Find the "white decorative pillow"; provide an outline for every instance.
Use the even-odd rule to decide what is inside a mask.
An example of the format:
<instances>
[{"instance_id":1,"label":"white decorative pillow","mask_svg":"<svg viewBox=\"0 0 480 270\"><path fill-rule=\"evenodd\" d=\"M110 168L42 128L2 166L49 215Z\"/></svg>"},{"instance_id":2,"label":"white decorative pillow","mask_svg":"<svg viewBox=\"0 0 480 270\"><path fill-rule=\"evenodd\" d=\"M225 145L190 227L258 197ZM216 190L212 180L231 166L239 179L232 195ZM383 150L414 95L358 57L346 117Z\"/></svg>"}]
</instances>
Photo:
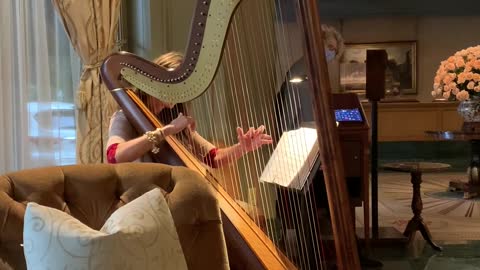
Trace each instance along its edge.
<instances>
[{"instance_id":1,"label":"white decorative pillow","mask_svg":"<svg viewBox=\"0 0 480 270\"><path fill-rule=\"evenodd\" d=\"M61 270L66 269L86 269L93 270L126 269L133 270L140 269L144 270L155 269L187 269L185 260L171 214L161 191L158 188L148 192L115 211L99 231L93 230L73 217L59 210L39 205L35 203L28 203L25 215L23 236L24 240L24 252L28 269L34 270L39 269Z\"/></svg>"}]
</instances>

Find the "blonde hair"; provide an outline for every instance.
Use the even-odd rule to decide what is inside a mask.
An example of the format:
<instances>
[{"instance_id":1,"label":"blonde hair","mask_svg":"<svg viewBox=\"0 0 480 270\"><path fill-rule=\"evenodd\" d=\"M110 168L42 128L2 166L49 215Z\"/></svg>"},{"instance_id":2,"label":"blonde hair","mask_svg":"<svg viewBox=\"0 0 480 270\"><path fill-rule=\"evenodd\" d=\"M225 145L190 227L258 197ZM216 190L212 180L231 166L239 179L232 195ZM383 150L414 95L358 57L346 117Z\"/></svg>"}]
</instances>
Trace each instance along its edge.
<instances>
[{"instance_id":1,"label":"blonde hair","mask_svg":"<svg viewBox=\"0 0 480 270\"><path fill-rule=\"evenodd\" d=\"M338 59L343 55L345 48L344 40L341 34L332 26L331 26L323 24L321 26L323 33L324 43L326 48L329 47L333 48L335 50L336 54L335 58Z\"/></svg>"},{"instance_id":2,"label":"blonde hair","mask_svg":"<svg viewBox=\"0 0 480 270\"><path fill-rule=\"evenodd\" d=\"M159 56L153 60L154 63L163 67L167 69L174 69L178 67L183 61L183 54L182 54L178 52L172 51ZM148 95L142 91L135 89L135 91L140 98L146 104Z\"/></svg>"},{"instance_id":3,"label":"blonde hair","mask_svg":"<svg viewBox=\"0 0 480 270\"><path fill-rule=\"evenodd\" d=\"M153 61L154 63L163 67L167 69L174 69L181 65L183 61L183 54L173 51L168 53L161 55L158 57Z\"/></svg>"}]
</instances>

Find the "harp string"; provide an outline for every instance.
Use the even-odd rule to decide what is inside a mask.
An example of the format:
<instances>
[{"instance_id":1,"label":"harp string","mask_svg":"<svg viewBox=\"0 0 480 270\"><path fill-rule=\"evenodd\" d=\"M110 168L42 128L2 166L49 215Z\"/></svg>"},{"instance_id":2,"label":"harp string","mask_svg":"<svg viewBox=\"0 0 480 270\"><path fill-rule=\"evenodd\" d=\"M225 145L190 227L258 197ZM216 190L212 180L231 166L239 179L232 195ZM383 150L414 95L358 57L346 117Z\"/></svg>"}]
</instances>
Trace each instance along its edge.
<instances>
[{"instance_id":1,"label":"harp string","mask_svg":"<svg viewBox=\"0 0 480 270\"><path fill-rule=\"evenodd\" d=\"M262 101L261 113L262 123L266 125L267 129L270 133L275 132L276 128L273 119L274 117L272 108L273 98L268 99L268 94L271 98L275 93L275 88L272 73L274 73L277 68L274 62L275 54L260 55L256 49L252 49L255 64L253 65L254 73L256 74L255 78L260 91L260 98ZM266 21L269 16L260 16L262 12L267 15L271 14L272 2L262 1L259 8L255 9L256 13L255 14L261 21L260 27L256 26L261 30L261 34L258 37L263 41L258 44L254 44L260 47L260 51L266 51L266 48L274 48L271 37L272 25ZM269 211L276 212L272 206L276 198L271 194L275 195L275 189L264 183L260 183L261 196L264 196L267 203L267 216L270 218L276 218L277 213L271 213ZM264 155L261 155L261 162L264 167L267 160L264 159ZM249 20L251 30L255 27L253 20ZM262 69L266 69L268 71L264 74L260 73ZM269 153L273 152L273 146L270 146ZM261 78L259 74L266 75L265 79ZM270 5L270 9L265 7L265 5ZM271 231L273 232L275 228L271 227ZM277 244L278 244L278 240L274 238ZM269 225L273 226L272 221ZM269 92L265 91L269 89Z\"/></svg>"},{"instance_id":2,"label":"harp string","mask_svg":"<svg viewBox=\"0 0 480 270\"><path fill-rule=\"evenodd\" d=\"M245 80L245 72L242 74L241 75L244 82ZM248 110L247 111L247 112L251 113L247 115L247 117L251 115L252 112ZM244 70L245 70L245 68L241 69ZM240 56L242 56L241 53ZM247 120L250 121L252 120ZM251 102L250 104L252 104ZM238 31L237 32L238 34Z\"/></svg>"},{"instance_id":3,"label":"harp string","mask_svg":"<svg viewBox=\"0 0 480 270\"><path fill-rule=\"evenodd\" d=\"M247 74L246 66L251 66L254 70L256 65L247 65L245 62L248 60L243 57L245 51L249 49L247 45L245 49L242 48L241 38L239 37L238 22L236 22L234 30L234 40L238 43L238 47L240 59L239 58L240 68L240 75L243 82L244 88L242 92L245 107L247 114L246 113L247 123L248 123L246 127L252 126L257 127L259 123L251 105L247 106L247 104L255 104L251 99L253 92L250 87L249 82L254 85L256 84L253 77L251 82L246 78L249 77ZM253 198L254 202L254 207L257 217L264 216L265 211L261 211L261 215L258 214L259 210L267 205L264 199L264 196L259 196L261 203L260 208L256 203L256 196L258 188L259 168L259 156L257 151L251 154L251 163L251 167L253 167L255 171L252 171L250 178L250 183L249 183L251 187L249 195ZM266 226L268 236L269 234L270 236L272 232L270 227Z\"/></svg>"},{"instance_id":4,"label":"harp string","mask_svg":"<svg viewBox=\"0 0 480 270\"><path fill-rule=\"evenodd\" d=\"M306 211L307 217L307 221L304 214L302 216L302 205L304 200L305 200L303 196L299 195L294 197L295 201L297 205L295 206L297 207L296 211L298 215L299 223L301 228L300 231L301 240L300 241L301 252L305 260L304 264L305 263L309 268L311 260L309 252L307 252L308 249L306 236L304 231L303 231L306 225L303 223L308 223L308 228L312 228L311 221L308 209ZM301 106L299 98L298 91L294 91L298 88L292 85L289 92L289 97L291 109L291 116L292 120L295 116L295 112L301 112ZM295 152L300 153L308 151L305 144L299 143L294 145L296 146ZM298 122L301 123L301 115L297 115ZM304 142L308 139L304 137ZM288 80L292 79L288 76ZM307 202L304 207L307 207ZM298 183L303 179L297 179L300 180ZM309 160L305 161L309 163ZM300 126L296 126L297 128Z\"/></svg>"},{"instance_id":5,"label":"harp string","mask_svg":"<svg viewBox=\"0 0 480 270\"><path fill-rule=\"evenodd\" d=\"M233 17L232 32L232 39L236 56L236 67L238 74L239 88L235 90L237 98L238 96L242 101L240 107L240 114L242 118L239 123L247 129L246 132L248 132L249 125L253 123L252 103L249 99L250 92L249 83L246 79L245 60L243 57L244 51L242 50L242 46L238 31L239 18L238 13ZM247 202L250 206L255 222L259 225L260 223L260 217L255 196L256 189L254 182L257 178L255 169L256 163L255 157L251 155L246 158L242 159L246 165L245 170L246 173L245 178L247 186Z\"/></svg>"},{"instance_id":6,"label":"harp string","mask_svg":"<svg viewBox=\"0 0 480 270\"><path fill-rule=\"evenodd\" d=\"M298 196L292 192L287 190L288 191L283 192L285 199L289 202L287 215L290 215L287 218L291 220L292 224L301 224L300 208L299 205ZM275 17L273 21L277 23L276 32L278 36L279 34L280 42L277 38L279 45L284 47L282 51L286 54L282 57L286 57L288 62L289 57L287 45L287 37L285 33L285 29L283 27L282 8L281 4L278 0L276 3L278 11L279 18ZM309 253L305 254L303 244L304 243L303 239L299 237L301 233L297 227L295 231L295 241L298 242L295 246L291 240L287 238L285 240L295 248L295 250L291 250L292 254L291 255L292 257L296 255L297 259L302 266L307 267L308 258L304 257ZM283 126L280 130L280 136L283 132L288 130L287 116L284 112L282 121ZM284 104L276 104L281 108L286 105L292 107L292 99L288 99L291 91L287 91L287 98L290 103ZM280 66L280 70L287 70L287 67ZM286 112L285 108L281 109ZM290 87L288 83L286 87ZM293 114L293 110L289 111ZM285 164L289 164L288 163L284 161ZM287 166L281 166L284 168ZM287 233L285 237L288 237ZM294 151L297 149L293 149Z\"/></svg>"},{"instance_id":7,"label":"harp string","mask_svg":"<svg viewBox=\"0 0 480 270\"><path fill-rule=\"evenodd\" d=\"M208 97L206 106L209 108L214 108L213 101L218 99L219 92L224 92L225 88L224 86L221 90L217 87L218 83L214 81L213 89L214 89L212 97L215 99ZM228 142L233 140L227 140L224 135L220 138L216 128L212 128L212 135L216 142L220 140L227 146L232 144ZM221 174L221 178L223 181L222 186L228 187L229 183L225 181L231 177L226 177L225 171L227 166L222 166L219 170L215 170L217 174ZM231 189L234 194L230 194L235 198L238 194L233 183ZM214 124L215 119L212 117L210 117L211 127L218 126ZM228 157L228 164L233 164L233 157ZM233 182L237 182L237 175L235 175ZM221 105L217 101L216 106L218 107ZM212 115L215 115L213 109L212 110ZM224 130L222 127L222 133L224 133L223 130ZM222 117L221 119L222 123L223 121Z\"/></svg>"},{"instance_id":8,"label":"harp string","mask_svg":"<svg viewBox=\"0 0 480 270\"><path fill-rule=\"evenodd\" d=\"M262 57L255 48L250 47L250 52L254 55L252 68L255 75L254 78L258 96L261 101L262 106L260 109L260 114L255 114L256 117L255 122L259 124L264 124L267 132L271 133L274 128L269 118L273 115L268 116L268 112L270 107L270 101L267 97L266 89L274 89L272 82L269 78L262 80L261 75L261 67L266 66L272 66L271 64L273 56L267 53L266 57ZM275 198L272 198L272 188L264 184L257 181L261 199L265 209L263 211L265 214L268 233L275 243L278 245L278 240L276 236L274 224L271 218L275 218L274 205ZM265 16L260 16L260 11L262 8L264 1L260 1L260 7L253 9L253 13L256 18L260 18L261 23L259 29L261 34L259 36L262 42L260 42L261 51L265 51L265 46L268 42L268 37L266 34L268 27L265 21ZM259 161L259 171L257 175L261 174L263 168L267 162L264 155L258 151L254 153ZM247 20L248 28L253 30L255 27L253 20ZM270 155L273 151L273 146L269 145L266 149ZM266 75L268 76L273 69L267 69ZM264 62L260 60L266 58ZM257 120L257 115L261 120Z\"/></svg>"},{"instance_id":9,"label":"harp string","mask_svg":"<svg viewBox=\"0 0 480 270\"><path fill-rule=\"evenodd\" d=\"M228 78L231 78L231 80L234 83L228 86L232 90L227 92L231 94L230 99L233 106L234 118L236 123L242 123L240 114L237 102L234 101L237 94L236 89L237 82L234 75L233 66L233 61L231 57L232 53L230 51L230 47L229 42L226 46L226 65L228 73ZM234 164L238 177L238 184L241 190L241 198L239 198L242 202L246 202L248 200L244 196L248 193L248 189L244 190L245 188L241 180L241 170L240 165L237 161ZM245 166L245 160L242 159L243 168ZM248 212L249 209L244 209Z\"/></svg>"},{"instance_id":10,"label":"harp string","mask_svg":"<svg viewBox=\"0 0 480 270\"><path fill-rule=\"evenodd\" d=\"M229 86L228 93L230 93L231 103L233 106L234 122L241 126L243 122L241 113L240 104L237 102L235 102L236 97L239 97L240 95L237 90L237 86L239 83L236 78L234 68L235 64L232 58L232 53L230 49L230 45L231 41L228 41L226 49L226 65L228 73L227 79L228 77L232 83ZM241 163L235 161L233 164L236 170L238 177L237 182L241 190L241 198L239 198L241 202L248 202L248 193L249 183L245 188L243 181L241 180L245 178L245 169L248 163L245 159L241 159ZM252 207L248 207L248 209L245 209L249 215L252 215L251 208ZM257 216L253 214L252 219L258 224ZM242 206L245 207L245 205Z\"/></svg>"},{"instance_id":11,"label":"harp string","mask_svg":"<svg viewBox=\"0 0 480 270\"><path fill-rule=\"evenodd\" d=\"M261 73L257 70L259 66L255 64L251 65L252 60L247 63L248 59L243 58L244 52L256 52L256 50L251 48L250 43L246 41L245 48L242 49L241 39L242 41L246 37L239 37L238 22L235 26L234 36L238 41L240 53L241 72L240 75L246 87L243 95L246 100L245 104L255 104L253 100L255 93L257 92L262 89L258 79L258 74ZM261 216L266 218L262 221L266 222L263 225L267 231L267 233L272 239L273 233L273 229L266 219L270 216L269 209L271 208L271 204L267 197L264 188L263 190L261 185L258 180L264 163L263 157L260 153L260 151L256 151L251 154L253 162L253 167L255 168L254 177L252 177L252 189L256 192L252 196L256 202L258 200L261 202L260 206L256 205L253 207L259 212L261 212ZM253 106L248 106L247 113L247 120L252 126L257 127L261 124L265 123L265 121L259 121L258 113L253 113ZM246 66L249 66L255 75L249 78ZM244 24L244 28L248 28L249 24L248 20ZM240 15L244 18L245 14L243 9ZM260 108L260 114L263 112L263 108ZM259 195L259 199L256 199L258 191ZM264 90L259 92L264 93ZM258 91L254 91L255 88Z\"/></svg>"},{"instance_id":12,"label":"harp string","mask_svg":"<svg viewBox=\"0 0 480 270\"><path fill-rule=\"evenodd\" d=\"M271 118L273 117L271 107L272 98L268 99L267 96L273 97L275 88L270 74L276 69L273 63L275 56L275 48L271 42L271 34L272 30L271 26L267 23L266 19L271 12L272 2L262 1L258 3L260 6L253 9L255 11L254 15L259 18L260 24L257 25L253 20L248 20L250 29L258 28L260 34L255 36L262 40L257 44L253 44L250 53L254 55L253 60L254 64L252 68L254 70L257 92L262 105L257 115L262 119L261 123L265 125L269 133L275 132L275 125L272 124ZM259 182L260 196L265 197L267 211L266 209L267 216L270 220L269 224L272 232L272 237L278 245L278 239L275 239L273 223L271 219L276 219L278 214L274 205L276 200L275 195L275 188L270 185ZM261 163L263 168L268 161L264 155L260 155ZM268 146L269 155L274 151L273 146ZM264 8L264 5L270 5L270 8ZM270 52L262 54L258 52ZM262 72L263 69L267 72Z\"/></svg>"},{"instance_id":13,"label":"harp string","mask_svg":"<svg viewBox=\"0 0 480 270\"><path fill-rule=\"evenodd\" d=\"M200 134L217 146L229 146L237 143L235 129L237 125L248 131L248 127L264 124L268 133L279 139L282 132L288 130L290 120L303 120L301 114L296 115L302 108L299 92L288 83L292 74L285 75L290 63L294 62L291 44L291 37L284 25L282 0L256 1L244 0L234 16L228 38L225 45L223 58L219 70L211 88L199 98L183 106L183 113L198 118L197 129ZM229 157L229 165L211 171L234 199L253 204L245 209L255 223L263 229L276 245L283 245L282 249L301 268L323 269L325 265L320 227L317 223L316 203L312 188L305 196L265 183L259 183L260 176L274 149L273 145L259 149L238 160ZM297 236L295 241L285 241L279 244L278 229L275 225L281 218L286 228L281 228L284 241L287 228L294 223ZM277 87L286 79L288 88L283 102L275 97ZM310 252L304 228L308 230L312 238L314 251ZM292 151L298 153L305 150L306 144L302 142L295 145ZM178 135L177 138L187 145L195 145L191 138ZM167 116L172 120L178 116L178 110L169 110ZM244 29L256 29L255 36L248 36ZM196 147L189 147L199 158L202 151ZM276 108L283 108L281 118L276 118ZM279 173L287 173L290 168L281 165ZM301 215L302 207L306 207L306 216ZM259 19L251 20L247 18L252 15ZM153 103L149 102L148 107L153 108ZM261 220L261 216L265 216L265 223ZM282 164L288 164L286 158ZM262 103L262 107L254 106Z\"/></svg>"},{"instance_id":14,"label":"harp string","mask_svg":"<svg viewBox=\"0 0 480 270\"><path fill-rule=\"evenodd\" d=\"M268 79L270 89L273 89L273 93L270 102L266 103L270 105L269 110L270 117L272 120L269 125L270 126L269 130L273 132L273 137L279 138L280 129L278 126L273 108L275 103L275 81L274 79L278 73L278 63L276 63L275 58L278 59L278 51L277 55L273 55L266 63ZM272 6L275 4L271 2L261 2L263 3L260 7L261 13L271 15L269 16L256 15L263 19L262 20L263 26L264 24L262 37L266 37L267 41L265 44L268 48L275 48L274 44L275 44L273 36L274 28L274 24L268 27L269 23L275 22L274 12L272 12ZM286 219L287 214L285 202L281 200L281 195L278 199L278 192L282 192L277 186L272 193L275 200L279 206L275 210L275 219ZM278 240L283 240L284 247L287 254L293 254L294 246L292 242L286 240L286 227L284 228L280 227L281 233L284 236ZM271 153L274 150L272 145ZM281 168L285 170L285 167ZM270 5L270 8L267 6Z\"/></svg>"},{"instance_id":15,"label":"harp string","mask_svg":"<svg viewBox=\"0 0 480 270\"><path fill-rule=\"evenodd\" d=\"M294 195L290 193L287 193L289 196L294 198L290 198L290 202L292 202L291 208L289 212L291 214L291 218L295 224L296 223L301 224L303 229L303 223L308 221L303 220L301 215L300 217L300 204L299 197ZM301 258L303 261L300 263L304 265L307 263L303 260L306 256L308 264L310 260L308 260L308 254L305 255L306 246L304 245L305 239L303 234L301 234L301 231L297 231L297 234L299 234L300 241L299 245L295 246L297 247L297 257ZM287 167L282 167L282 169L287 169ZM301 146L302 145L298 145L297 148Z\"/></svg>"},{"instance_id":16,"label":"harp string","mask_svg":"<svg viewBox=\"0 0 480 270\"><path fill-rule=\"evenodd\" d=\"M229 175L233 174L233 178L231 182L232 186L233 196L235 200L243 200L243 189L242 185L239 185L240 181L239 171L238 164L233 162L233 160L230 160L230 166L226 168L222 168L222 176L225 176L225 171L230 171ZM222 63L222 69L219 71L221 72L218 80L223 87L221 93L220 97L217 96L217 104L227 104L227 98L226 93L228 93L225 80L225 66L228 70L229 67ZM231 143L235 141L234 139L235 135L232 135L232 132L228 132L228 129L223 128L222 130L224 135L224 142ZM223 123L227 123L231 120L225 118L227 117L227 115L223 113L221 117L222 121L222 127L227 127ZM224 115L225 119L223 119Z\"/></svg>"},{"instance_id":17,"label":"harp string","mask_svg":"<svg viewBox=\"0 0 480 270\"><path fill-rule=\"evenodd\" d=\"M302 203L301 200L305 200L305 206L311 206L307 210L307 220L306 222L302 216L300 216L302 223L307 222L310 233L315 239L321 240L317 232L315 207L313 196L313 191L312 188L305 198L300 198L296 196L298 206ZM295 118L295 112L300 112L302 111L300 99L297 89L287 89L287 98L290 102L290 117L293 121ZM313 253L315 258L314 258L308 259L309 253L307 252L307 261L309 264L313 260L313 262L318 268L324 269L322 264L318 267L317 263L322 262L319 246L319 241L313 241L315 250ZM284 51L287 59L286 63L292 63L289 52L292 48L286 48L288 42L286 32L282 24L279 25L282 40L284 41L279 43L284 44ZM284 22L284 18L282 16L283 12L281 3L277 0L278 11L279 17L276 21ZM283 124L288 127L285 118L289 115L284 114ZM300 124L302 120L302 114L298 114L298 120ZM297 148L306 148L306 144L302 144ZM307 250L307 246L302 245L302 250ZM289 73L287 78L287 82L290 78L291 74ZM289 66L288 65L282 70L288 70ZM288 88L293 87L293 86L287 83ZM302 242L305 242L306 239L304 238ZM296 210L300 212L300 208ZM302 236L305 237L303 232Z\"/></svg>"},{"instance_id":18,"label":"harp string","mask_svg":"<svg viewBox=\"0 0 480 270\"><path fill-rule=\"evenodd\" d=\"M221 168L219 173L223 181L222 185L226 187L228 186L227 179L231 179L231 192L234 194L229 194L235 199L239 198L240 194L236 183L238 183L238 174L234 173L232 177L232 173L229 173L227 177L226 172L227 170L231 170L229 165L227 168ZM227 139L227 135L225 131L224 127L226 123L226 119L224 119L224 114L220 114L220 126L222 127L221 132L221 137L222 141L226 144L230 141L234 141L230 138ZM225 86L220 91L216 91L215 100L217 104L222 104L220 101L222 94L225 95ZM215 89L220 89L217 87L218 83L215 80L213 85ZM219 72L220 74L219 80L221 80L223 73L223 69ZM232 164L233 160L228 160L231 162L228 164ZM223 81L219 83L224 86ZM215 137L219 138L218 135ZM225 104L227 103L222 103Z\"/></svg>"}]
</instances>

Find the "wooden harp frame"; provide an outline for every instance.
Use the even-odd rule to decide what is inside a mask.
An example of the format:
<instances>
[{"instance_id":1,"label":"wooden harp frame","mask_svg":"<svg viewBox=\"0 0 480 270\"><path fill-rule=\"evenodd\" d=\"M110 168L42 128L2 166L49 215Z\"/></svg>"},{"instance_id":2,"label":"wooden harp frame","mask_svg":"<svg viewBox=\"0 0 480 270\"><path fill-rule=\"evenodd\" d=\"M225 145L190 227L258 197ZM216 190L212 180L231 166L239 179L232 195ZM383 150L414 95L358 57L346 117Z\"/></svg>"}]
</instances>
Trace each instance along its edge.
<instances>
[{"instance_id":1,"label":"wooden harp frame","mask_svg":"<svg viewBox=\"0 0 480 270\"><path fill-rule=\"evenodd\" d=\"M316 120L320 154L331 215L338 269L355 270L360 268L354 228L344 173L343 161L341 155L339 139L334 118L332 96L324 53L322 33L316 0L296 0L298 20L303 29L305 41L305 54L313 96L315 120ZM184 165L200 173L215 190L222 211L256 256L261 265L266 269L296 269L295 265L280 251L268 237L253 221L200 162L177 140L169 137L165 141L161 156L156 156L154 161L175 165ZM117 53L106 59L102 67L101 72L104 82L129 119L138 132L142 133L163 126L139 100L129 84L122 79L121 69L126 65L136 65L139 69L145 67L150 74L160 72L165 80L174 73L168 75L166 70L159 69L148 61L134 55L122 52ZM192 36L185 55L190 56L195 48L196 36ZM202 5L205 1L198 0L197 8ZM194 17L192 25L193 30L196 26Z\"/></svg>"}]
</instances>

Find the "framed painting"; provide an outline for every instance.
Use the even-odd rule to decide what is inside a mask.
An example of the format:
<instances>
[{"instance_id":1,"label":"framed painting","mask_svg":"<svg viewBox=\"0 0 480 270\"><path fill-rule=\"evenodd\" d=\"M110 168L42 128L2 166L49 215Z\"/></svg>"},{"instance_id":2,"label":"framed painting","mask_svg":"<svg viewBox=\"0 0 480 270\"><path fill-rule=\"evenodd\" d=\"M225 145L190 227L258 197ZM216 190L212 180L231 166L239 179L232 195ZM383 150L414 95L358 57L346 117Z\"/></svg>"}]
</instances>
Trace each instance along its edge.
<instances>
[{"instance_id":1,"label":"framed painting","mask_svg":"<svg viewBox=\"0 0 480 270\"><path fill-rule=\"evenodd\" d=\"M388 58L385 80L385 87L387 95L391 94L395 95L402 94L417 94L416 79L416 41L403 41L401 42L369 43L355 44L345 44L345 50L342 58L340 62L340 87L343 92L354 92L360 94L364 94L366 85L366 54L367 50L376 50L381 49L386 50Z\"/></svg>"}]
</instances>

